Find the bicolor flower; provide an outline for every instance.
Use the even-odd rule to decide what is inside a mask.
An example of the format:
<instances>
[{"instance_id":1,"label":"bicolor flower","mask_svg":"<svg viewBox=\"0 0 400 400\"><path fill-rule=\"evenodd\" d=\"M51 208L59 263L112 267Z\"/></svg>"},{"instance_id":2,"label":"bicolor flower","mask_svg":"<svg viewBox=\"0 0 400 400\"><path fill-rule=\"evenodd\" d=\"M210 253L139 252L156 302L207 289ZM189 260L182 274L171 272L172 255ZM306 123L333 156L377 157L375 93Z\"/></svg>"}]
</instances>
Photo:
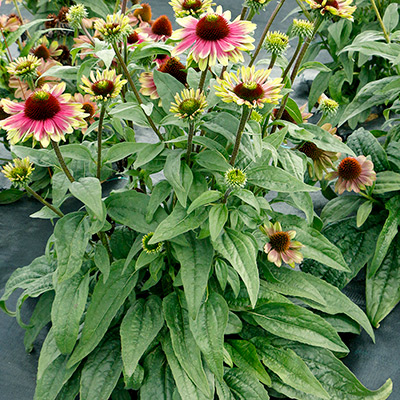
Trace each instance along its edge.
<instances>
[{"instance_id":1,"label":"bicolor flower","mask_svg":"<svg viewBox=\"0 0 400 400\"><path fill-rule=\"evenodd\" d=\"M353 0L305 0L311 7L313 9L319 10L322 15L326 14L327 12L334 16L336 16L347 19L354 21L353 14L356 9L356 6L352 6Z\"/></svg>"},{"instance_id":2,"label":"bicolor flower","mask_svg":"<svg viewBox=\"0 0 400 400\"><path fill-rule=\"evenodd\" d=\"M24 57L18 57L15 61L10 63L6 68L8 73L16 77L25 81L29 79L33 79L37 74L37 70L41 63L39 59L33 54L29 54L28 56Z\"/></svg>"},{"instance_id":3,"label":"bicolor flower","mask_svg":"<svg viewBox=\"0 0 400 400\"><path fill-rule=\"evenodd\" d=\"M32 164L29 159L29 157L22 159L13 159L13 163L10 162L3 166L2 172L8 180L9 179L14 185L22 187L29 183L31 179L31 175L34 169Z\"/></svg>"},{"instance_id":4,"label":"bicolor flower","mask_svg":"<svg viewBox=\"0 0 400 400\"><path fill-rule=\"evenodd\" d=\"M84 119L88 125L94 123L94 117L98 117L99 116L97 104L95 102L91 101L91 96L88 94L84 95L84 96L80 93L75 93L74 98L76 102L81 104L84 111L87 115ZM81 129L82 133L85 134L87 130L87 127Z\"/></svg>"},{"instance_id":5,"label":"bicolor flower","mask_svg":"<svg viewBox=\"0 0 400 400\"><path fill-rule=\"evenodd\" d=\"M229 61L235 62L244 62L242 52L254 49L254 38L250 35L255 29L256 25L248 21L243 21L238 18L231 23L231 11L225 11L224 13L219 5L214 13L212 9L199 20L191 16L177 19L177 23L184 28L175 31L171 38L180 42L173 50L172 55L180 54L189 49L189 57L198 63L200 69L205 70L208 65L213 66L218 62L223 65L227 66Z\"/></svg>"},{"instance_id":6,"label":"bicolor flower","mask_svg":"<svg viewBox=\"0 0 400 400\"><path fill-rule=\"evenodd\" d=\"M198 17L205 13L207 13L214 4L211 0L171 0L169 3L172 7L176 17L181 18L187 16L191 16Z\"/></svg>"},{"instance_id":7,"label":"bicolor flower","mask_svg":"<svg viewBox=\"0 0 400 400\"><path fill-rule=\"evenodd\" d=\"M177 93L174 98L175 102L171 104L170 112L175 113L175 116L182 119L194 120L198 116L205 111L207 105L206 98L203 92L201 92L199 88L195 91L194 89L184 89L181 93Z\"/></svg>"},{"instance_id":8,"label":"bicolor flower","mask_svg":"<svg viewBox=\"0 0 400 400\"><path fill-rule=\"evenodd\" d=\"M120 12L111 15L107 15L105 22L103 19L98 19L94 24L94 28L101 34L105 41L112 44L113 43L121 42L123 40L132 33L133 28L131 27L129 17L121 14Z\"/></svg>"},{"instance_id":9,"label":"bicolor flower","mask_svg":"<svg viewBox=\"0 0 400 400\"><path fill-rule=\"evenodd\" d=\"M214 86L217 96L221 97L224 102L234 102L240 105L245 105L251 108L263 108L264 103L270 103L277 104L282 95L280 93L283 86L281 83L282 79L278 78L271 80L267 80L272 70L257 70L253 67L243 67L235 73L233 72L225 72L222 79L217 78L218 85Z\"/></svg>"},{"instance_id":10,"label":"bicolor flower","mask_svg":"<svg viewBox=\"0 0 400 400\"><path fill-rule=\"evenodd\" d=\"M280 223L277 222L273 225L270 221L259 228L261 231L268 236L269 240L264 247L264 251L268 256L268 260L280 268L282 261L294 268L296 263L301 263L303 259L303 254L299 251L303 246L300 242L291 240L296 236L296 231L292 230L288 231L283 231Z\"/></svg>"},{"instance_id":11,"label":"bicolor flower","mask_svg":"<svg viewBox=\"0 0 400 400\"><path fill-rule=\"evenodd\" d=\"M155 41L165 41L171 36L173 31L172 29L172 25L169 19L166 15L162 15L154 21L151 25L144 24L137 30L147 35L151 39Z\"/></svg>"},{"instance_id":12,"label":"bicolor flower","mask_svg":"<svg viewBox=\"0 0 400 400\"><path fill-rule=\"evenodd\" d=\"M74 128L80 128L86 126L84 119L86 115L83 110L81 104L70 102L71 94L63 94L67 85L63 82L52 88L47 85L31 94L24 103L17 103L3 98L2 103L5 112L12 116L0 121L0 127L7 131L7 137L11 144L15 144L33 137L34 141L40 142L43 147L47 147L51 140L58 142L65 139L65 133L72 133Z\"/></svg>"},{"instance_id":13,"label":"bicolor flower","mask_svg":"<svg viewBox=\"0 0 400 400\"><path fill-rule=\"evenodd\" d=\"M342 160L339 165L337 171L332 172L327 175L325 179L331 180L337 178L335 185L335 191L341 194L346 191L358 193L362 190L366 189L366 186L372 186L374 181L376 180L376 175L373 162L362 155L355 157L347 157Z\"/></svg>"}]
</instances>

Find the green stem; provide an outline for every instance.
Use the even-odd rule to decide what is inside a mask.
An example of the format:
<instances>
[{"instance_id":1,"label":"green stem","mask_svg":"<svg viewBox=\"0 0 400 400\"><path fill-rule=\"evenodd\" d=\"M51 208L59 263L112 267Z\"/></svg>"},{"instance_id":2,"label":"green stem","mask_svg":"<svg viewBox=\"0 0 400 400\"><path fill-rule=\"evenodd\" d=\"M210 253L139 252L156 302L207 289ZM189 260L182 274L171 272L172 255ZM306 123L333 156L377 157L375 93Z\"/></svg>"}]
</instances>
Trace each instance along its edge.
<instances>
[{"instance_id":1,"label":"green stem","mask_svg":"<svg viewBox=\"0 0 400 400\"><path fill-rule=\"evenodd\" d=\"M286 0L280 0L280 1L276 7L266 25L259 42L257 47L250 61L249 66L250 67L253 65L261 49L264 42L266 36L276 16L283 5L285 1Z\"/></svg>"},{"instance_id":2,"label":"green stem","mask_svg":"<svg viewBox=\"0 0 400 400\"><path fill-rule=\"evenodd\" d=\"M300 37L298 43L298 44L292 57L288 64L281 77L282 77L282 81L283 83L285 79L289 72L299 53L301 49L303 42L303 41Z\"/></svg>"},{"instance_id":3,"label":"green stem","mask_svg":"<svg viewBox=\"0 0 400 400\"><path fill-rule=\"evenodd\" d=\"M101 107L101 109L98 128L97 141L97 148L98 146L97 153L97 177L100 181L101 172L102 156L101 152L102 150L102 131L104 118L106 109L106 105L103 103Z\"/></svg>"},{"instance_id":4,"label":"green stem","mask_svg":"<svg viewBox=\"0 0 400 400\"><path fill-rule=\"evenodd\" d=\"M105 233L100 231L99 233L98 231L98 235L102 243L106 249L109 257L110 262L112 263L113 259L112 253L108 242L106 237Z\"/></svg>"},{"instance_id":5,"label":"green stem","mask_svg":"<svg viewBox=\"0 0 400 400\"><path fill-rule=\"evenodd\" d=\"M268 67L268 69L272 69L275 63L277 58L277 54L272 54L270 63Z\"/></svg>"},{"instance_id":6,"label":"green stem","mask_svg":"<svg viewBox=\"0 0 400 400\"><path fill-rule=\"evenodd\" d=\"M242 115L238 128L236 136L236 139L233 151L231 157L230 161L230 165L234 166L235 161L239 152L239 149L242 135L247 121L250 115L251 111L247 106L243 106L242 111Z\"/></svg>"},{"instance_id":7,"label":"green stem","mask_svg":"<svg viewBox=\"0 0 400 400\"><path fill-rule=\"evenodd\" d=\"M82 20L80 24L82 29L84 33L88 38L93 46L95 46L95 43L93 38L85 26L84 27Z\"/></svg>"},{"instance_id":8,"label":"green stem","mask_svg":"<svg viewBox=\"0 0 400 400\"><path fill-rule=\"evenodd\" d=\"M222 199L222 203L226 203L229 196L232 191L232 189L230 188L228 189L227 189L224 195L224 198Z\"/></svg>"},{"instance_id":9,"label":"green stem","mask_svg":"<svg viewBox=\"0 0 400 400\"><path fill-rule=\"evenodd\" d=\"M376 15L382 30L386 41L388 43L390 43L390 39L380 14L375 2L375 0L371 0L371 3Z\"/></svg>"},{"instance_id":10,"label":"green stem","mask_svg":"<svg viewBox=\"0 0 400 400\"><path fill-rule=\"evenodd\" d=\"M24 21L19 7L18 4L17 0L13 0L14 5L16 9L18 15L20 19L22 27L24 25ZM26 30L27 37L30 38L31 38L31 36L28 30Z\"/></svg>"},{"instance_id":11,"label":"green stem","mask_svg":"<svg viewBox=\"0 0 400 400\"><path fill-rule=\"evenodd\" d=\"M28 186L25 186L26 191L30 194L36 199L55 213L61 218L65 215L59 210L49 203L38 194L32 189Z\"/></svg>"},{"instance_id":12,"label":"green stem","mask_svg":"<svg viewBox=\"0 0 400 400\"><path fill-rule=\"evenodd\" d=\"M125 14L127 6L127 0L122 0L121 13L124 14Z\"/></svg>"},{"instance_id":13,"label":"green stem","mask_svg":"<svg viewBox=\"0 0 400 400\"><path fill-rule=\"evenodd\" d=\"M254 8L250 8L250 10L246 19L247 21L251 21L255 15L256 12L255 12Z\"/></svg>"},{"instance_id":14,"label":"green stem","mask_svg":"<svg viewBox=\"0 0 400 400\"><path fill-rule=\"evenodd\" d=\"M75 181L65 162L60 150L58 143L51 139L52 146L55 152L61 167L64 172L71 183Z\"/></svg>"},{"instance_id":15,"label":"green stem","mask_svg":"<svg viewBox=\"0 0 400 400\"><path fill-rule=\"evenodd\" d=\"M320 119L317 124L317 126L322 126L326 118L326 115L322 115Z\"/></svg>"},{"instance_id":16,"label":"green stem","mask_svg":"<svg viewBox=\"0 0 400 400\"><path fill-rule=\"evenodd\" d=\"M189 124L189 128L187 144L186 161L189 166L190 157L193 147L194 128L194 123L192 120Z\"/></svg>"},{"instance_id":17,"label":"green stem","mask_svg":"<svg viewBox=\"0 0 400 400\"><path fill-rule=\"evenodd\" d=\"M140 106L143 102L137 89L129 73L128 69L116 44L113 44L113 46L115 53L124 72L124 74L128 81L137 100ZM165 141L163 137L155 125L152 119L145 113L143 109L142 110L145 116L151 127L161 141Z\"/></svg>"},{"instance_id":18,"label":"green stem","mask_svg":"<svg viewBox=\"0 0 400 400\"><path fill-rule=\"evenodd\" d=\"M206 78L206 77L208 70L208 60L207 63L205 70L203 71L202 72L200 79L198 88L202 91L204 90L204 86Z\"/></svg>"},{"instance_id":19,"label":"green stem","mask_svg":"<svg viewBox=\"0 0 400 400\"><path fill-rule=\"evenodd\" d=\"M248 11L248 7L247 6L243 6L240 17L240 20L244 20L247 12Z\"/></svg>"},{"instance_id":20,"label":"green stem","mask_svg":"<svg viewBox=\"0 0 400 400\"><path fill-rule=\"evenodd\" d=\"M307 19L311 22L313 21L311 14L308 11L305 6L303 2L303 0L296 0L297 3L302 10Z\"/></svg>"},{"instance_id":21,"label":"green stem","mask_svg":"<svg viewBox=\"0 0 400 400\"><path fill-rule=\"evenodd\" d=\"M9 62L12 62L13 58L7 43L7 41L3 31L3 29L0 29L1 31L5 46L6 46L7 52L5 53L7 58Z\"/></svg>"}]
</instances>

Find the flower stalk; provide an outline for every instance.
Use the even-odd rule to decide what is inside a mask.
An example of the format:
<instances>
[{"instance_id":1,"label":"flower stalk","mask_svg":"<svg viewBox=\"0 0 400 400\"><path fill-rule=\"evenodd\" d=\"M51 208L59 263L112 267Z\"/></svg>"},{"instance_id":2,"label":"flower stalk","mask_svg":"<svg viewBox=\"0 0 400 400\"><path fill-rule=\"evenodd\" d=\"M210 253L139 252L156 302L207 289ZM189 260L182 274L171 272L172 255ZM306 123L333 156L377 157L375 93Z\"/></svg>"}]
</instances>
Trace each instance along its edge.
<instances>
[{"instance_id":1,"label":"flower stalk","mask_svg":"<svg viewBox=\"0 0 400 400\"><path fill-rule=\"evenodd\" d=\"M266 25L256 49L254 52L249 64L250 68L254 63L261 49L264 42L266 36L275 18L282 7L285 1L286 0L280 0L280 1L276 7Z\"/></svg>"},{"instance_id":2,"label":"flower stalk","mask_svg":"<svg viewBox=\"0 0 400 400\"><path fill-rule=\"evenodd\" d=\"M234 166L239 150L242 135L246 124L249 117L251 113L251 109L247 106L243 106L242 111L242 115L238 128L236 136L236 139L233 151L231 157L230 161L230 165Z\"/></svg>"},{"instance_id":3,"label":"flower stalk","mask_svg":"<svg viewBox=\"0 0 400 400\"><path fill-rule=\"evenodd\" d=\"M61 218L65 215L59 210L49 203L44 199L37 193L27 185L25 187L26 191L30 194L36 199L55 213Z\"/></svg>"},{"instance_id":4,"label":"flower stalk","mask_svg":"<svg viewBox=\"0 0 400 400\"><path fill-rule=\"evenodd\" d=\"M143 102L137 89L130 75L127 67L119 50L117 45L113 42L113 48L120 64L127 79L138 102L140 106L141 104L142 106ZM150 116L147 115L143 109L143 112L145 116L151 127L161 141L165 141L163 137L155 125L153 121Z\"/></svg>"},{"instance_id":5,"label":"flower stalk","mask_svg":"<svg viewBox=\"0 0 400 400\"><path fill-rule=\"evenodd\" d=\"M62 155L58 144L57 142L51 139L51 143L53 148L55 152L61 167L63 171L71 183L75 181L75 180L72 175L68 168Z\"/></svg>"},{"instance_id":6,"label":"flower stalk","mask_svg":"<svg viewBox=\"0 0 400 400\"><path fill-rule=\"evenodd\" d=\"M388 44L390 43L390 38L387 32L384 24L379 11L376 5L375 0L371 0L371 3L378 20L379 23L383 32L385 39Z\"/></svg>"},{"instance_id":7,"label":"flower stalk","mask_svg":"<svg viewBox=\"0 0 400 400\"><path fill-rule=\"evenodd\" d=\"M98 128L97 141L97 147L98 145L97 154L97 177L100 181L101 172L102 156L102 131L104 118L106 109L106 105L103 103L101 107L99 122Z\"/></svg>"},{"instance_id":8,"label":"flower stalk","mask_svg":"<svg viewBox=\"0 0 400 400\"><path fill-rule=\"evenodd\" d=\"M190 159L190 156L192 152L193 148L193 144L194 130L194 122L192 121L190 122L189 123L189 127L187 144L186 161L189 166Z\"/></svg>"}]
</instances>

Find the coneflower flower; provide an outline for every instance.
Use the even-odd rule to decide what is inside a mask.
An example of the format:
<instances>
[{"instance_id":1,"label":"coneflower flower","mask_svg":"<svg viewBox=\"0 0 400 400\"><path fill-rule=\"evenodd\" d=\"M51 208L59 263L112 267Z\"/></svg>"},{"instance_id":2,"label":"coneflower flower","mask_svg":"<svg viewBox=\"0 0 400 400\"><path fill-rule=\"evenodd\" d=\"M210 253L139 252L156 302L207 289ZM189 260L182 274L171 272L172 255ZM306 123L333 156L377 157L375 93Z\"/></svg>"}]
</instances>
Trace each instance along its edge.
<instances>
[{"instance_id":1,"label":"coneflower flower","mask_svg":"<svg viewBox=\"0 0 400 400\"><path fill-rule=\"evenodd\" d=\"M374 166L372 161L367 159L364 155L356 157L348 157L343 159L340 163L337 170L328 174L326 177L327 180L331 180L337 178L335 185L335 191L341 194L346 191L358 193L362 190L366 189L366 186L372 186L374 181L376 180L376 174L374 170Z\"/></svg>"},{"instance_id":2,"label":"coneflower flower","mask_svg":"<svg viewBox=\"0 0 400 400\"><path fill-rule=\"evenodd\" d=\"M150 232L142 238L142 248L147 254L158 253L162 251L163 247L163 243L159 242L154 244L149 244L149 242L153 236L155 232Z\"/></svg>"},{"instance_id":3,"label":"coneflower flower","mask_svg":"<svg viewBox=\"0 0 400 400\"><path fill-rule=\"evenodd\" d=\"M283 231L280 223L278 222L272 224L269 220L268 223L260 227L260 230L269 237L269 242L265 244L264 251L268 256L268 260L279 267L282 265L282 261L294 268L296 263L301 263L303 259L303 256L299 249L304 246L298 241L291 241L296 235L295 230Z\"/></svg>"},{"instance_id":4,"label":"coneflower flower","mask_svg":"<svg viewBox=\"0 0 400 400\"><path fill-rule=\"evenodd\" d=\"M329 98L324 94L323 94L319 97L318 101L319 105L319 109L323 114L324 116L331 117L335 115L336 115L337 111L338 111L339 105L335 100Z\"/></svg>"},{"instance_id":5,"label":"coneflower flower","mask_svg":"<svg viewBox=\"0 0 400 400\"><path fill-rule=\"evenodd\" d=\"M238 168L230 168L225 172L224 177L226 185L230 187L232 189L236 189L243 188L246 184L247 180L247 176L245 172L242 170Z\"/></svg>"},{"instance_id":6,"label":"coneflower flower","mask_svg":"<svg viewBox=\"0 0 400 400\"><path fill-rule=\"evenodd\" d=\"M312 37L312 35L314 31L314 23L307 20L299 19L294 19L293 22L291 29L291 35L295 37L299 37L303 39L307 37Z\"/></svg>"},{"instance_id":7,"label":"coneflower flower","mask_svg":"<svg viewBox=\"0 0 400 400\"><path fill-rule=\"evenodd\" d=\"M115 70L104 70L101 72L97 69L96 74L91 70L90 77L90 81L86 76L82 76L81 80L84 85L80 85L81 89L92 96L92 99L99 101L107 101L118 96L123 86L128 81L124 79L121 80L122 75L116 75Z\"/></svg>"},{"instance_id":8,"label":"coneflower flower","mask_svg":"<svg viewBox=\"0 0 400 400\"><path fill-rule=\"evenodd\" d=\"M198 17L202 15L203 13L207 13L214 4L211 0L171 0L169 3L172 7L176 17L181 18L186 16L190 16Z\"/></svg>"},{"instance_id":9,"label":"coneflower flower","mask_svg":"<svg viewBox=\"0 0 400 400\"><path fill-rule=\"evenodd\" d=\"M133 16L135 17L141 22L145 22L149 23L151 22L152 14L151 6L147 3L142 3L139 5L142 7L135 10L134 9Z\"/></svg>"},{"instance_id":10,"label":"coneflower flower","mask_svg":"<svg viewBox=\"0 0 400 400\"><path fill-rule=\"evenodd\" d=\"M99 116L97 104L95 102L91 101L91 96L88 94L84 95L84 96L80 93L76 93L74 96L74 100L82 105L82 108L87 116L84 119L88 125L90 125L95 122L94 121L94 117L98 117ZM87 130L87 127L81 129L82 133L85 134Z\"/></svg>"},{"instance_id":11,"label":"coneflower flower","mask_svg":"<svg viewBox=\"0 0 400 400\"><path fill-rule=\"evenodd\" d=\"M15 186L23 187L29 183L31 179L31 175L34 169L32 164L29 159L29 157L22 159L13 159L13 163L10 162L3 166L2 172L8 180L9 179Z\"/></svg>"},{"instance_id":12,"label":"coneflower flower","mask_svg":"<svg viewBox=\"0 0 400 400\"><path fill-rule=\"evenodd\" d=\"M66 14L66 18L72 28L77 29L79 29L81 25L82 20L88 16L87 10L83 4L77 4L70 7L68 13Z\"/></svg>"},{"instance_id":13,"label":"coneflower flower","mask_svg":"<svg viewBox=\"0 0 400 400\"><path fill-rule=\"evenodd\" d=\"M177 93L174 98L176 102L171 104L170 112L175 113L175 116L182 119L194 120L198 116L205 111L207 105L206 98L203 92L201 92L199 88L195 91L194 89L184 89L181 93Z\"/></svg>"},{"instance_id":14,"label":"coneflower flower","mask_svg":"<svg viewBox=\"0 0 400 400\"><path fill-rule=\"evenodd\" d=\"M40 142L43 147L47 147L51 140L58 142L65 139L65 133L72 133L74 128L84 127L86 124L84 120L86 116L80 103L70 103L71 95L63 93L67 85L63 82L52 88L47 85L31 94L24 103L18 103L5 99L1 101L5 112L11 115L7 119L0 121L0 127L7 131L7 137L11 144L15 144L20 141L23 141L31 137L36 141Z\"/></svg>"},{"instance_id":15,"label":"coneflower flower","mask_svg":"<svg viewBox=\"0 0 400 400\"><path fill-rule=\"evenodd\" d=\"M282 95L280 93L283 86L281 83L282 79L278 78L272 80L267 80L272 70L259 70L255 71L255 66L250 67L242 67L236 74L233 72L225 72L222 79L217 78L218 85L214 86L217 96L221 97L224 102L234 102L240 105L245 105L251 108L263 108L264 103L270 103L277 104Z\"/></svg>"},{"instance_id":16,"label":"coneflower flower","mask_svg":"<svg viewBox=\"0 0 400 400\"><path fill-rule=\"evenodd\" d=\"M281 32L277 31L273 31L275 32L268 32L265 40L264 45L265 49L270 53L277 56L282 55L286 50L288 46L289 42L289 37L285 34Z\"/></svg>"},{"instance_id":17,"label":"coneflower flower","mask_svg":"<svg viewBox=\"0 0 400 400\"><path fill-rule=\"evenodd\" d=\"M163 15L158 18L150 25L142 26L137 30L147 35L151 39L155 41L165 41L171 36L173 31L171 22L166 15Z\"/></svg>"},{"instance_id":18,"label":"coneflower flower","mask_svg":"<svg viewBox=\"0 0 400 400\"><path fill-rule=\"evenodd\" d=\"M26 57L18 57L15 61L10 63L6 68L8 73L15 76L16 78L21 79L25 81L32 79L36 77L38 68L41 63L39 59L32 54L30 54Z\"/></svg>"},{"instance_id":19,"label":"coneflower flower","mask_svg":"<svg viewBox=\"0 0 400 400\"><path fill-rule=\"evenodd\" d=\"M356 6L352 6L353 0L305 0L311 7L313 9L319 10L322 15L326 14L327 12L333 15L353 21L354 19L352 15L356 9Z\"/></svg>"},{"instance_id":20,"label":"coneflower flower","mask_svg":"<svg viewBox=\"0 0 400 400\"><path fill-rule=\"evenodd\" d=\"M35 48L31 50L31 53L36 56L36 57L41 58L45 61L51 58L54 58L58 56L62 53L62 50L58 49L59 45L57 41L52 41L50 45L48 40L46 37L42 37L42 38L39 45Z\"/></svg>"},{"instance_id":21,"label":"coneflower flower","mask_svg":"<svg viewBox=\"0 0 400 400\"><path fill-rule=\"evenodd\" d=\"M111 15L107 15L105 22L103 19L98 19L94 24L94 28L100 33L106 42L113 44L114 43L123 41L127 37L132 33L133 29L129 23L129 17L125 16L119 12Z\"/></svg>"},{"instance_id":22,"label":"coneflower flower","mask_svg":"<svg viewBox=\"0 0 400 400\"><path fill-rule=\"evenodd\" d=\"M252 9L256 12L259 13L261 9L262 9L272 0L246 0L246 3L245 1L246 6Z\"/></svg>"},{"instance_id":23,"label":"coneflower flower","mask_svg":"<svg viewBox=\"0 0 400 400\"><path fill-rule=\"evenodd\" d=\"M189 56L195 60L198 64L200 69L204 71L208 65L213 66L217 61L221 64L226 66L230 60L235 63L245 61L241 52L254 49L254 39L250 34L255 30L256 25L248 21L243 21L238 18L231 23L231 11L225 11L224 13L219 5L214 13L212 9L199 20L191 16L177 19L177 23L183 27L183 29L179 29L174 32L170 38L182 41L173 49L172 56L180 54L190 49Z\"/></svg>"}]
</instances>

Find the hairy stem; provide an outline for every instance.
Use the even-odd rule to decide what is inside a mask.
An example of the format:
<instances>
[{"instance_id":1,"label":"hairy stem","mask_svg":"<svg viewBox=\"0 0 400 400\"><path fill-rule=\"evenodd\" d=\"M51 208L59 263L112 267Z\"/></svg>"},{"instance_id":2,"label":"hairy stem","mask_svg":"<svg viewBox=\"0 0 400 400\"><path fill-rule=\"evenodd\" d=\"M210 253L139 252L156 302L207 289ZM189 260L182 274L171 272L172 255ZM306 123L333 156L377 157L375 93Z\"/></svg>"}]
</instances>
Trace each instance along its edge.
<instances>
[{"instance_id":1,"label":"hairy stem","mask_svg":"<svg viewBox=\"0 0 400 400\"><path fill-rule=\"evenodd\" d=\"M239 149L242 135L247 121L250 115L251 111L247 106L243 106L242 111L242 115L238 128L236 136L236 139L233 151L231 156L230 163L233 167L239 151Z\"/></svg>"},{"instance_id":2,"label":"hairy stem","mask_svg":"<svg viewBox=\"0 0 400 400\"><path fill-rule=\"evenodd\" d=\"M371 0L371 3L378 20L379 23L383 32L385 39L387 43L390 43L390 39L385 27L379 11L376 5L375 0Z\"/></svg>"},{"instance_id":3,"label":"hairy stem","mask_svg":"<svg viewBox=\"0 0 400 400\"><path fill-rule=\"evenodd\" d=\"M276 16L283 5L285 1L286 0L280 0L280 1L276 7L266 25L259 42L257 47L250 61L249 66L250 67L253 65L261 49L264 42L266 36Z\"/></svg>"},{"instance_id":4,"label":"hairy stem","mask_svg":"<svg viewBox=\"0 0 400 400\"><path fill-rule=\"evenodd\" d=\"M51 139L52 146L55 152L61 167L63 171L66 175L70 182L74 182L75 180L72 175L67 166L61 153L58 143Z\"/></svg>"},{"instance_id":5,"label":"hairy stem","mask_svg":"<svg viewBox=\"0 0 400 400\"><path fill-rule=\"evenodd\" d=\"M97 141L97 148L98 146L97 153L97 177L100 181L101 172L102 154L102 152L101 154L102 148L102 131L104 118L106 109L106 105L102 103L101 109L98 128Z\"/></svg>"},{"instance_id":6,"label":"hairy stem","mask_svg":"<svg viewBox=\"0 0 400 400\"><path fill-rule=\"evenodd\" d=\"M127 79L136 98L140 106L143 102L137 89L129 73L128 69L116 44L113 44L114 51L123 70L124 74ZM146 114L142 108L142 110L145 116L151 127L161 141L165 141L163 137L155 125L151 117Z\"/></svg>"},{"instance_id":7,"label":"hairy stem","mask_svg":"<svg viewBox=\"0 0 400 400\"><path fill-rule=\"evenodd\" d=\"M282 81L283 83L288 74L300 51L303 43L303 40L299 38L299 40L297 46L293 55L283 73L281 77L282 77Z\"/></svg>"},{"instance_id":8,"label":"hairy stem","mask_svg":"<svg viewBox=\"0 0 400 400\"><path fill-rule=\"evenodd\" d=\"M240 20L244 20L247 12L248 11L248 7L247 6L243 6L240 17Z\"/></svg>"},{"instance_id":9,"label":"hairy stem","mask_svg":"<svg viewBox=\"0 0 400 400\"><path fill-rule=\"evenodd\" d=\"M189 124L189 128L187 144L186 161L189 166L190 157L193 147L194 128L194 122L191 121Z\"/></svg>"},{"instance_id":10,"label":"hairy stem","mask_svg":"<svg viewBox=\"0 0 400 400\"><path fill-rule=\"evenodd\" d=\"M61 218L65 215L59 210L49 203L44 199L37 193L27 185L25 187L26 191L30 194L36 199L55 213Z\"/></svg>"},{"instance_id":11,"label":"hairy stem","mask_svg":"<svg viewBox=\"0 0 400 400\"><path fill-rule=\"evenodd\" d=\"M199 91L203 91L207 73L208 71L208 63L207 61L207 65L204 71L202 71L199 83L199 87L197 87L201 90Z\"/></svg>"}]
</instances>

